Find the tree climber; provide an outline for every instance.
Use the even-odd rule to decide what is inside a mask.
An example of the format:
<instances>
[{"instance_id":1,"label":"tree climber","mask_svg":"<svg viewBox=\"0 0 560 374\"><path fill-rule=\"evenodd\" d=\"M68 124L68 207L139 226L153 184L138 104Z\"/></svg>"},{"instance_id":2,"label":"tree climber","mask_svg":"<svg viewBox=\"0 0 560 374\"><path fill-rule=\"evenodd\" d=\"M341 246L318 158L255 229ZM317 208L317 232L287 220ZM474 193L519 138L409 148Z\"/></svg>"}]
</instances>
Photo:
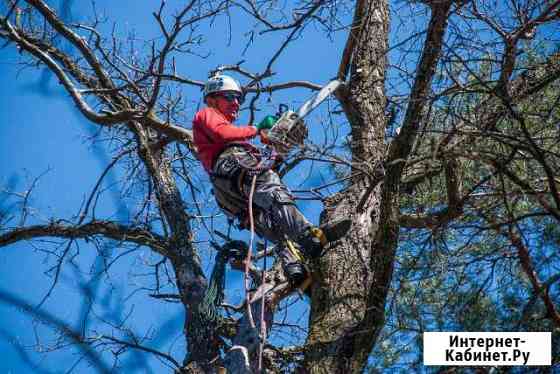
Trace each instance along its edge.
<instances>
[{"instance_id":1,"label":"tree climber","mask_svg":"<svg viewBox=\"0 0 560 374\"><path fill-rule=\"evenodd\" d=\"M260 150L247 141L259 135L262 143L268 144L267 132L275 123L277 117L267 116L256 126L249 126L238 127L232 124L237 119L240 106L244 100L244 94L238 82L227 75L219 74L210 77L204 88L204 101L208 106L196 113L193 122L193 136L199 159L210 176L214 189L214 194L218 204L228 216L238 219L242 227L246 228L248 220L248 204L253 176L257 175L253 195L253 211L256 234L276 243L282 243L280 254L285 272L293 286L299 286L308 275L303 262L304 258L311 259L320 256L324 248L329 242L339 239L349 228L349 219L320 228L313 226L296 207L294 199L275 171L260 167L261 157Z\"/></svg>"}]
</instances>

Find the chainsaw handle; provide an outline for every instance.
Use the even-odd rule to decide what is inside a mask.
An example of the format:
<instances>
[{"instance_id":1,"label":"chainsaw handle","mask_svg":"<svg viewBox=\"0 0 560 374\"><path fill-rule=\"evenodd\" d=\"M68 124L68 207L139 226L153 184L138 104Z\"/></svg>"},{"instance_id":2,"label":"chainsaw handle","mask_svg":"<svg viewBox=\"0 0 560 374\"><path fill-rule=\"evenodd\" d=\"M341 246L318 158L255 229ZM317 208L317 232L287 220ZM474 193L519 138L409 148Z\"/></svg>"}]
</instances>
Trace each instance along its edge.
<instances>
[{"instance_id":1,"label":"chainsaw handle","mask_svg":"<svg viewBox=\"0 0 560 374\"><path fill-rule=\"evenodd\" d=\"M262 143L268 145L272 144L271 143L269 138L268 135L269 130L262 129L264 130L259 130L258 134L259 134L261 142Z\"/></svg>"},{"instance_id":2,"label":"chainsaw handle","mask_svg":"<svg viewBox=\"0 0 560 374\"><path fill-rule=\"evenodd\" d=\"M278 105L278 111L276 115L277 117L281 117L281 115L285 112L289 110L289 106L286 104L282 104L284 103Z\"/></svg>"}]
</instances>

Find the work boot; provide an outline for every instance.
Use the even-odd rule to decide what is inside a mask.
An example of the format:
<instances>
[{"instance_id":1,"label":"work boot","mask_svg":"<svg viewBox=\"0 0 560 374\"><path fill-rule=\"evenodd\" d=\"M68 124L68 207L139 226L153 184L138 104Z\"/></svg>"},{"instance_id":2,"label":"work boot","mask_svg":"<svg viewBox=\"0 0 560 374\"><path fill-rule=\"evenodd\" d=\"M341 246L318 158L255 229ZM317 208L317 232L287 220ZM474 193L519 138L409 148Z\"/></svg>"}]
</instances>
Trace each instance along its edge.
<instances>
[{"instance_id":1,"label":"work boot","mask_svg":"<svg viewBox=\"0 0 560 374\"><path fill-rule=\"evenodd\" d=\"M291 262L293 263L284 264L283 267L285 273L288 278L290 284L295 288L300 286L304 282L308 275L308 273L303 264L298 262Z\"/></svg>"},{"instance_id":2,"label":"work boot","mask_svg":"<svg viewBox=\"0 0 560 374\"><path fill-rule=\"evenodd\" d=\"M349 231L352 221L348 219L342 219L336 221L324 224L319 227L311 227L304 231L304 232L297 241L301 248L303 249L305 257L313 259L320 257L323 253L324 248L330 243L340 239Z\"/></svg>"}]
</instances>

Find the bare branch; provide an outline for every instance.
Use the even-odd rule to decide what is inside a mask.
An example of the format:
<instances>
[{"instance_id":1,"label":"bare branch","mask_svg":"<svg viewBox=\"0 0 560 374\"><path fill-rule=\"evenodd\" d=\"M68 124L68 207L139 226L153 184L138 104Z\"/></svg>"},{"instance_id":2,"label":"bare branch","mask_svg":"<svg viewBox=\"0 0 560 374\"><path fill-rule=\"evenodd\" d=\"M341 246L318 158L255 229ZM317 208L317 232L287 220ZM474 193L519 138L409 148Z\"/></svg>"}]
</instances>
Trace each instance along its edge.
<instances>
[{"instance_id":1,"label":"bare branch","mask_svg":"<svg viewBox=\"0 0 560 374\"><path fill-rule=\"evenodd\" d=\"M39 47L31 43L18 33L7 20L3 20L1 24L8 31L10 39L18 44L23 49L27 51L47 65L52 72L57 76L64 87L69 93L77 107L87 119L98 124L105 125L112 125L138 117L141 112L133 110L124 110L115 112L105 111L106 115L99 114L92 109L82 96L80 92L75 86L71 79L49 54L40 49Z\"/></svg>"},{"instance_id":2,"label":"bare branch","mask_svg":"<svg viewBox=\"0 0 560 374\"><path fill-rule=\"evenodd\" d=\"M447 194L448 206L435 213L424 215L401 214L399 220L402 227L413 228L434 228L443 226L462 215L463 211L462 209L466 201L466 196L460 199L461 181L458 172L459 169L457 160L450 160L445 163L446 188Z\"/></svg>"},{"instance_id":3,"label":"bare branch","mask_svg":"<svg viewBox=\"0 0 560 374\"><path fill-rule=\"evenodd\" d=\"M427 102L432 79L435 73L436 66L440 56L448 18L453 1L443 1L438 3L432 7L432 15L430 20L421 58L418 67L417 72L402 127L401 131L390 146L388 158L388 162L398 159L406 159L411 151L419 129L420 118L423 110ZM388 174L396 173L400 176L403 168L403 164L398 164L389 168Z\"/></svg>"},{"instance_id":4,"label":"bare branch","mask_svg":"<svg viewBox=\"0 0 560 374\"><path fill-rule=\"evenodd\" d=\"M309 10L302 15L290 28L293 28L292 32L288 36L280 47L275 53L268 63L264 70L264 74L270 73L272 66L277 59L287 46L295 37L297 33L304 25L304 21L311 17L314 12L318 10L325 0L316 0Z\"/></svg>"},{"instance_id":5,"label":"bare branch","mask_svg":"<svg viewBox=\"0 0 560 374\"><path fill-rule=\"evenodd\" d=\"M162 358L170 362L175 368L180 369L183 367L179 363L179 362L169 355L151 348L141 345L136 342L131 342L123 340L111 336L103 335L100 336L95 338L94 341L99 340L106 340L115 343L124 347L131 348L149 353Z\"/></svg>"},{"instance_id":6,"label":"bare branch","mask_svg":"<svg viewBox=\"0 0 560 374\"><path fill-rule=\"evenodd\" d=\"M32 307L31 305L16 296L0 290L0 302L22 309L25 313L42 321L58 330L61 334L74 342L82 352L91 362L99 372L108 374L112 372L101 359L100 355L92 349L84 337L72 329L65 323L49 313Z\"/></svg>"},{"instance_id":7,"label":"bare branch","mask_svg":"<svg viewBox=\"0 0 560 374\"><path fill-rule=\"evenodd\" d=\"M76 47L84 57L88 63L95 72L101 83L103 88L114 88L114 84L103 69L101 64L95 55L91 50L84 39L75 33L62 22L51 8L41 0L26 0L26 2L36 8L45 18L50 25Z\"/></svg>"},{"instance_id":8,"label":"bare branch","mask_svg":"<svg viewBox=\"0 0 560 374\"><path fill-rule=\"evenodd\" d=\"M338 73L338 79L345 81L349 70L353 51L354 51L355 44L359 39L359 34L362 28L361 26L363 14L366 2L363 0L357 0L355 7L354 16L343 52L340 63Z\"/></svg>"},{"instance_id":9,"label":"bare branch","mask_svg":"<svg viewBox=\"0 0 560 374\"><path fill-rule=\"evenodd\" d=\"M552 320L554 324L558 327L560 326L560 314L559 314L556 306L550 296L548 289L545 289L541 283L535 270L528 250L521 239L518 234L515 233L511 227L510 228L507 234L511 242L517 250L519 258L522 268L527 276L533 288L534 295L540 295L548 313L548 317Z\"/></svg>"},{"instance_id":10,"label":"bare branch","mask_svg":"<svg viewBox=\"0 0 560 374\"><path fill-rule=\"evenodd\" d=\"M64 224L61 220L45 225L38 225L21 228L17 228L0 235L0 247L6 246L22 240L28 240L41 237L56 237L73 239L78 238L86 238L100 235L110 239L128 242L146 246L165 256L169 256L166 247L166 241L159 235L142 228L130 227L113 222L107 221L92 221L85 224L76 226Z\"/></svg>"}]
</instances>

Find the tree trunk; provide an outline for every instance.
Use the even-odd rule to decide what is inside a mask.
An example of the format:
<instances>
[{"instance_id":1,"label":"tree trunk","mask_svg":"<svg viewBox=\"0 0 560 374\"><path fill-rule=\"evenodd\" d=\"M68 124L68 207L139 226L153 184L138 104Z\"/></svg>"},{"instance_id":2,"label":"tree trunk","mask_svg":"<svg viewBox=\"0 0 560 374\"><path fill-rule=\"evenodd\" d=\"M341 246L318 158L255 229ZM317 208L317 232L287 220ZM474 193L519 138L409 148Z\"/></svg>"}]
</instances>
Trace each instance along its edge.
<instances>
[{"instance_id":1,"label":"tree trunk","mask_svg":"<svg viewBox=\"0 0 560 374\"><path fill-rule=\"evenodd\" d=\"M373 343L382 325L385 297L381 298L377 304L379 318L375 326L370 326L364 331L354 331L362 320L368 307L368 296L371 287L377 287L385 296L390 277L394 247L387 253L379 254L373 246L379 224L381 195L380 185L371 188L373 180L362 175L354 180L351 187L326 201L322 219L328 221L343 217L350 217L354 223L351 232L343 239L332 246L317 268L316 281L313 285L309 335L306 344L305 366L311 373L351 373L363 370ZM359 1L356 7L360 13L356 15L350 38L354 38L348 88L339 97L351 125L353 173L363 169L373 176L384 155L385 108L386 100L384 90L389 15L387 1ZM368 347L356 347L352 342L354 334L366 334L371 342ZM379 269L372 268L373 256L381 256L384 265ZM372 284L373 280L379 278L378 269L385 273L384 284ZM363 196L370 189L369 196Z\"/></svg>"},{"instance_id":2,"label":"tree trunk","mask_svg":"<svg viewBox=\"0 0 560 374\"><path fill-rule=\"evenodd\" d=\"M189 353L185 360L187 366L185 371L191 373L206 373L211 371L213 367L210 362L219 356L220 341L217 327L211 321L205 320L203 314L197 313L198 307L204 296L208 285L202 270L200 259L192 244L192 235L188 212L187 212L173 175L171 162L166 156L164 151L152 152L148 144L147 131L136 125L137 140L139 145L139 154L151 177L155 192L164 220L162 224L168 226L169 257L175 273L176 282L185 310L185 335L189 349Z\"/></svg>"}]
</instances>

